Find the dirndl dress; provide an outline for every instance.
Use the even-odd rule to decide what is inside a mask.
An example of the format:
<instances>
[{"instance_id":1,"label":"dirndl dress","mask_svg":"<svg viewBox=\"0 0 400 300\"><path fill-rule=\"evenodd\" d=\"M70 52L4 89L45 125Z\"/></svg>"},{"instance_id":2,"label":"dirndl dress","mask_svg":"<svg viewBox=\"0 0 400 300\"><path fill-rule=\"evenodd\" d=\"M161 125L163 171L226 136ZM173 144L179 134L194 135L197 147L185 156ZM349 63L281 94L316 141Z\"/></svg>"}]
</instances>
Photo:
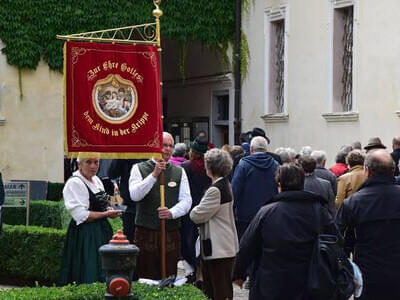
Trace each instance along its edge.
<instances>
[{"instance_id":1,"label":"dirndl dress","mask_svg":"<svg viewBox=\"0 0 400 300\"><path fill-rule=\"evenodd\" d=\"M113 233L111 226L106 217L92 222L82 223L77 226L74 219L71 220L67 232L65 244L63 252L59 283L60 286L75 282L77 284L99 282L105 282L105 275L101 267L101 258L98 250L103 244L108 244L112 237ZM95 195L85 183L89 193L89 211L102 211L97 204L97 199Z\"/></svg>"}]
</instances>

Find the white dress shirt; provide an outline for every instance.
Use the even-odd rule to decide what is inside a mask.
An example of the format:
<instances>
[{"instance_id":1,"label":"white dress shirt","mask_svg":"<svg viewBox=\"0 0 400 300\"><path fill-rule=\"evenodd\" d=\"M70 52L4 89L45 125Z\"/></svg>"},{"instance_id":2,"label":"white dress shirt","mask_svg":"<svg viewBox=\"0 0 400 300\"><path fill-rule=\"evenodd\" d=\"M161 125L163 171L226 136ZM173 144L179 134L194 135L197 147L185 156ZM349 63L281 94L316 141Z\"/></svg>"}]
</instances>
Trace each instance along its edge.
<instances>
[{"instance_id":1,"label":"white dress shirt","mask_svg":"<svg viewBox=\"0 0 400 300\"><path fill-rule=\"evenodd\" d=\"M158 180L150 173L147 177L143 179L137 164L132 167L129 182L129 189L130 195L132 200L136 202L140 201L149 193L153 186ZM171 208L169 208L173 219L178 218L188 213L190 209L192 204L192 200L190 192L190 189L186 173L182 168L182 173L179 191L178 203Z\"/></svg>"},{"instance_id":2,"label":"white dress shirt","mask_svg":"<svg viewBox=\"0 0 400 300\"><path fill-rule=\"evenodd\" d=\"M86 186L86 184L93 193L97 193L104 190L103 184L97 176L93 176L92 179L93 182L88 181L78 170L72 174L77 177L72 177L67 181L63 190L63 195L65 206L66 208L78 225L85 222L89 216L90 212L89 211L89 193Z\"/></svg>"}]
</instances>

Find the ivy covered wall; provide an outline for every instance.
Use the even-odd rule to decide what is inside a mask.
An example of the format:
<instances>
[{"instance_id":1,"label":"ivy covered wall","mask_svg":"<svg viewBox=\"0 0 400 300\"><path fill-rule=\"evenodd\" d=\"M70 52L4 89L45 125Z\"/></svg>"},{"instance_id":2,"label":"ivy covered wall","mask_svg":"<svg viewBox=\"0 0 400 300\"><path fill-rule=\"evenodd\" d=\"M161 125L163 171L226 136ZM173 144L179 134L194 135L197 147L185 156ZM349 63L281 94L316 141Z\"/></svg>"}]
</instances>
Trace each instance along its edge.
<instances>
[{"instance_id":1,"label":"ivy covered wall","mask_svg":"<svg viewBox=\"0 0 400 300\"><path fill-rule=\"evenodd\" d=\"M63 42L55 38L57 34L68 34L113 28L139 24L153 22L152 12L154 8L153 1L149 0L29 0L1 0L0 9L0 38L6 46L0 50L6 55L8 64L13 65L20 69L36 69L41 58L48 64L51 69L62 71L63 55L62 50ZM215 48L225 49L228 42L234 40L234 28L235 2L231 0L163 0L161 7L164 13L161 19L162 36L171 37L183 42L196 40Z\"/></svg>"}]
</instances>

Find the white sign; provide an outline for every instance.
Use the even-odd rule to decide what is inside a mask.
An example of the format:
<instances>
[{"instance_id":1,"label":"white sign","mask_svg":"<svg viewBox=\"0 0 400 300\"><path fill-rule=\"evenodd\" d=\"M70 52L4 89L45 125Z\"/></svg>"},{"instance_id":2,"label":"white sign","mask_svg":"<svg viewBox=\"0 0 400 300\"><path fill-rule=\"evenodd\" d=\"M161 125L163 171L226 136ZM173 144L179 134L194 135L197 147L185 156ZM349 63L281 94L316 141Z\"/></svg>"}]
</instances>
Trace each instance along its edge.
<instances>
[{"instance_id":1,"label":"white sign","mask_svg":"<svg viewBox=\"0 0 400 300\"><path fill-rule=\"evenodd\" d=\"M9 207L26 207L26 225L30 224L29 223L29 192L30 186L28 181L12 181L8 182L5 182L4 185L5 197L5 201L3 205L4 208Z\"/></svg>"},{"instance_id":2,"label":"white sign","mask_svg":"<svg viewBox=\"0 0 400 300\"><path fill-rule=\"evenodd\" d=\"M29 202L29 183L27 182L12 181L12 182L4 182L5 198L4 207L26 207L28 202Z\"/></svg>"}]
</instances>

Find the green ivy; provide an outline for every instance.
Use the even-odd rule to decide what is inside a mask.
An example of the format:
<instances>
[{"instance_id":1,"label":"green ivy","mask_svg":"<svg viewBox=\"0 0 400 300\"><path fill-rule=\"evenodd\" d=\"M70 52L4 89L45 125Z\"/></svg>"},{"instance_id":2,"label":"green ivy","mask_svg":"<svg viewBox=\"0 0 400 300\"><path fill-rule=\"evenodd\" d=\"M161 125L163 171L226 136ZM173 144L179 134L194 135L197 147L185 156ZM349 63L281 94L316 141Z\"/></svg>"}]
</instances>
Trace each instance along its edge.
<instances>
[{"instance_id":1,"label":"green ivy","mask_svg":"<svg viewBox=\"0 0 400 300\"><path fill-rule=\"evenodd\" d=\"M152 0L137 0L133 1L119 0L89 0L85 1L67 0L2 0L0 7L0 38L6 46L1 50L6 56L9 64L21 69L36 69L41 58L48 64L51 69L62 71L63 59L63 41L55 39L57 34L70 34L154 22L152 11L154 7ZM217 49L221 43L234 40L234 32L235 2L231 0L212 0L204 1L182 0L170 0L162 2L161 10L165 13L161 19L162 37L171 37L182 42L192 41L196 40Z\"/></svg>"}]
</instances>

